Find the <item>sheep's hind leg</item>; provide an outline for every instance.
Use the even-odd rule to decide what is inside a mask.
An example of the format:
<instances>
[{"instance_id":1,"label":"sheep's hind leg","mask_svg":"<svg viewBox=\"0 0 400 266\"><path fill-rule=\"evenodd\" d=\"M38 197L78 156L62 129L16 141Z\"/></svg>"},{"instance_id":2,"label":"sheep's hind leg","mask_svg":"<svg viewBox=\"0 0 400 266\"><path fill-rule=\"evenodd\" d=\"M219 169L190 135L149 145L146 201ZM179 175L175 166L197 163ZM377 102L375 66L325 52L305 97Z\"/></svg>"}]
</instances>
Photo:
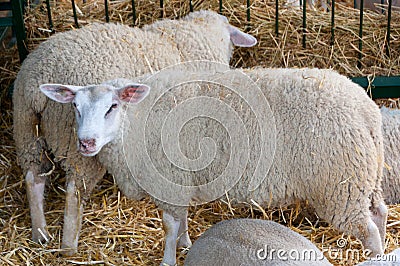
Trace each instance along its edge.
<instances>
[{"instance_id":1,"label":"sheep's hind leg","mask_svg":"<svg viewBox=\"0 0 400 266\"><path fill-rule=\"evenodd\" d=\"M356 237L362 242L366 255L373 257L383 254L384 251L378 226L376 225L371 216L370 206L361 204L363 202L354 197L351 202L349 201L345 192L338 191L337 195L342 196L337 198L336 202L347 202L347 204L340 205L336 204L329 205L312 202L311 203L320 217L329 221L338 229ZM358 210L357 215L354 215L354 210Z\"/></svg>"},{"instance_id":2,"label":"sheep's hind leg","mask_svg":"<svg viewBox=\"0 0 400 266\"><path fill-rule=\"evenodd\" d=\"M370 251L370 257L375 257L376 255L380 255L384 254L384 250L381 239L380 233L378 227L372 219L373 218L369 218L367 222L367 233L362 236L356 236L361 239L365 249Z\"/></svg>"},{"instance_id":3,"label":"sheep's hind leg","mask_svg":"<svg viewBox=\"0 0 400 266\"><path fill-rule=\"evenodd\" d=\"M34 242L41 243L47 243L50 239L49 233L47 231L46 226L46 222L44 214L44 193L46 178L45 176L39 176L38 171L38 167L31 166L27 173L25 177L26 187L29 204L32 226L32 238Z\"/></svg>"},{"instance_id":4,"label":"sheep's hind leg","mask_svg":"<svg viewBox=\"0 0 400 266\"><path fill-rule=\"evenodd\" d=\"M353 217L352 221L345 219L347 222L343 224L339 221L343 219L335 219L332 223L335 227L341 230L345 231L345 233L351 234L359 239L362 243L367 256L372 257L383 254L384 251L379 230L378 226L375 223L372 219L369 211ZM340 216L336 215L335 217L339 217L346 218L352 210L348 209L344 209ZM340 213L340 210L336 210L336 213ZM357 206L355 204L351 206ZM366 205L365 208L369 208ZM350 206L352 204L347 204ZM359 207L362 209L362 206Z\"/></svg>"},{"instance_id":5,"label":"sheep's hind leg","mask_svg":"<svg viewBox=\"0 0 400 266\"><path fill-rule=\"evenodd\" d=\"M364 217L358 216L360 217L353 217L357 220L353 222L349 222L345 224L341 224L334 222L333 223L337 228L342 230L346 233L351 234L356 237L362 242L365 254L369 257L375 257L376 255L380 255L384 254L384 251L379 230L377 226L368 213Z\"/></svg>"},{"instance_id":6,"label":"sheep's hind leg","mask_svg":"<svg viewBox=\"0 0 400 266\"><path fill-rule=\"evenodd\" d=\"M382 245L384 248L385 244L386 226L387 222L388 210L384 202L380 200L380 202L372 207L371 208L372 217L371 217L373 222L375 223L378 228L381 239Z\"/></svg>"}]
</instances>

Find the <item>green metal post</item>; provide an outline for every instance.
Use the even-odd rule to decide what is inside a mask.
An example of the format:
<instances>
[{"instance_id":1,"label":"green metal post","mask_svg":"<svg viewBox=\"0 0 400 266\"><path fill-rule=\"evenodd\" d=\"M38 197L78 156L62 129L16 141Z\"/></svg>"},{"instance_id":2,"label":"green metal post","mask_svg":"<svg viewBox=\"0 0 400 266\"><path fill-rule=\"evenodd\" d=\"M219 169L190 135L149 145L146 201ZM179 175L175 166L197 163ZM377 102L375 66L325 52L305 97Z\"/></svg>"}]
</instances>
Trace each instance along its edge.
<instances>
[{"instance_id":1,"label":"green metal post","mask_svg":"<svg viewBox=\"0 0 400 266\"><path fill-rule=\"evenodd\" d=\"M333 46L334 45L335 37L334 38L335 30L335 0L332 0L331 3L332 7L331 5L331 46Z\"/></svg>"},{"instance_id":2,"label":"green metal post","mask_svg":"<svg viewBox=\"0 0 400 266\"><path fill-rule=\"evenodd\" d=\"M74 20L76 27L79 28L79 26L78 21L76 8L74 0L71 0L73 12Z\"/></svg>"},{"instance_id":3,"label":"green metal post","mask_svg":"<svg viewBox=\"0 0 400 266\"><path fill-rule=\"evenodd\" d=\"M19 53L20 62L22 63L25 58L27 57L28 53L28 51L25 43L26 39L26 33L24 24L23 11L23 4L22 0L13 0L11 4L12 4L12 16L13 24L16 34L18 51Z\"/></svg>"},{"instance_id":4,"label":"green metal post","mask_svg":"<svg viewBox=\"0 0 400 266\"><path fill-rule=\"evenodd\" d=\"M303 0L303 26L302 24L303 30L302 43L304 50L306 47L306 0Z\"/></svg>"},{"instance_id":5,"label":"green metal post","mask_svg":"<svg viewBox=\"0 0 400 266\"><path fill-rule=\"evenodd\" d=\"M132 11L133 15L132 13L133 17L133 26L137 25L136 24L136 20L137 18L136 13L135 2L136 1L132 0Z\"/></svg>"},{"instance_id":6,"label":"green metal post","mask_svg":"<svg viewBox=\"0 0 400 266\"><path fill-rule=\"evenodd\" d=\"M364 0L360 0L360 19L359 36L359 42L358 46L359 50L358 60L357 67L360 69L362 66L361 62L362 58L362 49L363 41L362 43L363 31L363 17L364 13L363 12L364 4Z\"/></svg>"},{"instance_id":7,"label":"green metal post","mask_svg":"<svg viewBox=\"0 0 400 266\"><path fill-rule=\"evenodd\" d=\"M191 12L193 12L193 5L192 0L189 0L190 13Z\"/></svg>"},{"instance_id":8,"label":"green metal post","mask_svg":"<svg viewBox=\"0 0 400 266\"><path fill-rule=\"evenodd\" d=\"M219 0L219 14L222 14L223 9L223 5L222 0Z\"/></svg>"},{"instance_id":9,"label":"green metal post","mask_svg":"<svg viewBox=\"0 0 400 266\"><path fill-rule=\"evenodd\" d=\"M163 18L164 16L164 12L163 7L164 9L164 4L163 0L160 0L160 18Z\"/></svg>"},{"instance_id":10,"label":"green metal post","mask_svg":"<svg viewBox=\"0 0 400 266\"><path fill-rule=\"evenodd\" d=\"M276 4L275 9L275 33L278 38L279 32L279 0L276 0L275 3Z\"/></svg>"},{"instance_id":11,"label":"green metal post","mask_svg":"<svg viewBox=\"0 0 400 266\"><path fill-rule=\"evenodd\" d=\"M246 9L247 13L246 11L247 15L247 22L250 22L251 15L250 12L250 0L247 0L247 11Z\"/></svg>"},{"instance_id":12,"label":"green metal post","mask_svg":"<svg viewBox=\"0 0 400 266\"><path fill-rule=\"evenodd\" d=\"M109 16L108 1L109 0L104 0L105 8L105 14L106 22L108 23L110 21Z\"/></svg>"},{"instance_id":13,"label":"green metal post","mask_svg":"<svg viewBox=\"0 0 400 266\"><path fill-rule=\"evenodd\" d=\"M53 24L51 11L50 0L46 0L46 6L48 18L49 24L49 28L53 33L54 29L54 25Z\"/></svg>"},{"instance_id":14,"label":"green metal post","mask_svg":"<svg viewBox=\"0 0 400 266\"><path fill-rule=\"evenodd\" d=\"M352 81L358 84L365 89L369 89L373 99L382 98L400 98L400 76L393 76L387 77L381 76L377 76L372 80L366 77L351 77Z\"/></svg>"},{"instance_id":15,"label":"green metal post","mask_svg":"<svg viewBox=\"0 0 400 266\"><path fill-rule=\"evenodd\" d=\"M392 4L392 0L389 0L388 7L388 19L387 28L386 45L386 54L389 58L390 54L390 38L391 26Z\"/></svg>"}]
</instances>

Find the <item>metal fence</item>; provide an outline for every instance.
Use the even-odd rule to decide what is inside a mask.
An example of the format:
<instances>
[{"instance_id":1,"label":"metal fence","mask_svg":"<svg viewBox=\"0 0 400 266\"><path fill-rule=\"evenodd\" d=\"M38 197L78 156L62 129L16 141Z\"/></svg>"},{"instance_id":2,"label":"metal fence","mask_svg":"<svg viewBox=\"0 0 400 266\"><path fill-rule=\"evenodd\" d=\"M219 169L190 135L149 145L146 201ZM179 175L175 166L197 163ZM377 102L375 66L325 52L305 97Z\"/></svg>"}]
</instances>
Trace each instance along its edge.
<instances>
[{"instance_id":1,"label":"metal fence","mask_svg":"<svg viewBox=\"0 0 400 266\"><path fill-rule=\"evenodd\" d=\"M28 51L25 45L26 34L25 29L23 16L24 2L23 0L11 0L8 2L0 2L0 11L8 11L9 16L1 17L0 20L0 27L13 27L13 30L16 36L20 60L21 62L27 57Z\"/></svg>"},{"instance_id":2,"label":"metal fence","mask_svg":"<svg viewBox=\"0 0 400 266\"><path fill-rule=\"evenodd\" d=\"M396 98L400 97L400 76L396 76L392 77L375 77L372 81L365 77L352 78L354 82L358 83L365 88L371 89L373 99L374 98ZM361 63L363 46L363 30L364 8L364 0L360 0L359 12L359 28L358 35L359 39L358 44L358 68L362 67ZM385 52L388 57L390 54L390 48L392 9L392 0L388 0L387 17ZM302 47L306 49L307 37L307 0L299 1L302 8ZM331 13L330 30L331 37L330 40L330 45L333 46L335 41L335 0L331 0L329 7L329 12ZM279 13L280 13L278 0L275 0L275 33L277 37L279 34ZM47 10L49 25L49 29L53 32L53 23L51 9L50 0L45 0ZM71 0L72 7L75 26L78 28L79 24L75 2L75 0ZM246 19L249 23L251 19L251 4L250 0L246 0ZM135 0L132 0L132 18L133 16L132 26L136 25L137 16L136 11ZM105 18L106 22L110 22L109 11L109 0L104 0L105 12ZM160 13L159 17L164 18L164 0L159 0ZM18 13L14 20L17 25L21 25L16 20L22 20L22 11L20 17ZM223 0L219 0L219 12L223 13ZM189 2L190 11L193 12L193 4L192 0L188 0ZM18 26L17 31L23 29L23 23L22 26ZM24 59L24 55L20 53L21 61ZM12 0L12 2L19 2L22 0ZM25 31L24 34L20 33L20 37L25 36Z\"/></svg>"}]
</instances>

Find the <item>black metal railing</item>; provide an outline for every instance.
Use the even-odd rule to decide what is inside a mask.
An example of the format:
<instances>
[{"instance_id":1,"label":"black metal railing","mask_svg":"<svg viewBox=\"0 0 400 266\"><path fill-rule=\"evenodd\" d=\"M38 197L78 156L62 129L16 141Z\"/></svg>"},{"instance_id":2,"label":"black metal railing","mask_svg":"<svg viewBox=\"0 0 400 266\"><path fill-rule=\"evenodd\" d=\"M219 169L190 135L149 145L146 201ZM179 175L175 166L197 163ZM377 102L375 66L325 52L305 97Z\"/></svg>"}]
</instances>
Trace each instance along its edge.
<instances>
[{"instance_id":1,"label":"black metal railing","mask_svg":"<svg viewBox=\"0 0 400 266\"><path fill-rule=\"evenodd\" d=\"M373 97L377 96L381 97L385 96L390 97L400 97L400 78L392 79L386 84L385 77L378 77L376 82L365 82L365 78L354 78L353 80L362 86L366 86L386 89L390 87L390 91L386 94L381 92L378 94L371 93ZM359 16L358 43L358 49L357 66L360 70L362 68L363 48L363 34L364 6L364 0L360 0L360 6L358 7L360 11ZM392 15L392 0L388 0L387 17L387 24L385 44L385 52L387 56L390 56L391 23ZM300 5L302 9L302 46L305 50L307 43L307 0L302 0ZM331 33L330 44L332 47L335 43L335 0L331 0L328 12L331 12L330 35ZM279 0L276 0L275 15L275 35L279 36ZM53 32L53 24L51 12L50 0L46 0L46 4L48 15L49 27ZM246 0L246 18L249 27L251 18L251 4L250 0ZM137 15L136 13L135 0L132 0L132 25L136 26ZM75 26L79 27L77 12L74 0L71 0ZM108 0L104 0L105 8L105 17L106 23L110 21ZM164 0L159 0L160 12L160 18L164 18ZM15 20L23 21L21 12L15 14ZM223 13L223 0L219 0L219 13ZM194 11L194 8L192 0L188 0L190 11ZM14 2L19 2L19 0L13 1ZM395 82L399 82L396 86Z\"/></svg>"},{"instance_id":2,"label":"black metal railing","mask_svg":"<svg viewBox=\"0 0 400 266\"><path fill-rule=\"evenodd\" d=\"M21 63L25 59L28 53L28 50L25 43L26 37L26 33L24 24L23 13L24 7L23 0L11 0L8 2L0 2L0 11L11 11L10 15L5 17L0 17L0 27L12 27L16 38L19 55Z\"/></svg>"}]
</instances>

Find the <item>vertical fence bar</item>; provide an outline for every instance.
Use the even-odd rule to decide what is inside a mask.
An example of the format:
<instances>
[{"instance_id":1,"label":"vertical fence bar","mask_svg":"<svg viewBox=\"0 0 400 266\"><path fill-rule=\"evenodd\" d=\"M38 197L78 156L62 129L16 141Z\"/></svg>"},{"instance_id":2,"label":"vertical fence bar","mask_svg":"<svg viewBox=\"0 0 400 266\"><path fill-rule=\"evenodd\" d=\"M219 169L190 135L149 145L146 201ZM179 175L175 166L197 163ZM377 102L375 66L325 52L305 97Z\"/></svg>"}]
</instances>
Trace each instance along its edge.
<instances>
[{"instance_id":1,"label":"vertical fence bar","mask_svg":"<svg viewBox=\"0 0 400 266\"><path fill-rule=\"evenodd\" d=\"M108 4L108 0L104 0L105 10L105 14L106 22L108 23L110 19L109 18L109 13Z\"/></svg>"},{"instance_id":2,"label":"vertical fence bar","mask_svg":"<svg viewBox=\"0 0 400 266\"><path fill-rule=\"evenodd\" d=\"M222 0L219 0L219 14L222 14L223 9L223 5Z\"/></svg>"},{"instance_id":3,"label":"vertical fence bar","mask_svg":"<svg viewBox=\"0 0 400 266\"><path fill-rule=\"evenodd\" d=\"M163 0L160 0L160 18L163 18L164 16L164 12L163 7L164 9L164 4Z\"/></svg>"},{"instance_id":4,"label":"vertical fence bar","mask_svg":"<svg viewBox=\"0 0 400 266\"><path fill-rule=\"evenodd\" d=\"M76 7L75 5L75 1L73 0L71 0L73 12L74 20L74 22L77 28L79 28L78 20L77 15Z\"/></svg>"},{"instance_id":5,"label":"vertical fence bar","mask_svg":"<svg viewBox=\"0 0 400 266\"><path fill-rule=\"evenodd\" d=\"M136 13L135 2L136 1L132 0L132 8L133 22L133 26L137 25L136 24L136 20L137 18Z\"/></svg>"},{"instance_id":6,"label":"vertical fence bar","mask_svg":"<svg viewBox=\"0 0 400 266\"><path fill-rule=\"evenodd\" d=\"M25 44L26 37L26 33L24 24L23 11L23 1L21 0L13 0L12 2L11 0L12 14L12 21L16 34L17 44L20 61L22 63L29 53Z\"/></svg>"},{"instance_id":7,"label":"vertical fence bar","mask_svg":"<svg viewBox=\"0 0 400 266\"><path fill-rule=\"evenodd\" d=\"M193 5L192 0L189 0L190 13L191 12L193 12Z\"/></svg>"},{"instance_id":8,"label":"vertical fence bar","mask_svg":"<svg viewBox=\"0 0 400 266\"><path fill-rule=\"evenodd\" d=\"M279 32L279 0L276 0L275 3L276 7L275 5L275 33L278 38Z\"/></svg>"},{"instance_id":9,"label":"vertical fence bar","mask_svg":"<svg viewBox=\"0 0 400 266\"><path fill-rule=\"evenodd\" d=\"M303 29L302 44L302 45L305 50L306 46L306 2L308 1L304 0L303 1L303 26L302 24Z\"/></svg>"},{"instance_id":10,"label":"vertical fence bar","mask_svg":"<svg viewBox=\"0 0 400 266\"><path fill-rule=\"evenodd\" d=\"M335 38L334 34L335 36L335 0L331 0L331 46L335 45L334 44Z\"/></svg>"},{"instance_id":11,"label":"vertical fence bar","mask_svg":"<svg viewBox=\"0 0 400 266\"><path fill-rule=\"evenodd\" d=\"M247 17L247 22L250 22L250 14L251 16L250 11L250 0L247 0L247 11L246 9Z\"/></svg>"},{"instance_id":12,"label":"vertical fence bar","mask_svg":"<svg viewBox=\"0 0 400 266\"><path fill-rule=\"evenodd\" d=\"M360 68L361 68L362 64L361 65L362 55L362 49L363 41L362 43L363 29L363 18L364 0L360 0L360 19L359 36L359 42L358 47L359 51L357 67Z\"/></svg>"},{"instance_id":13,"label":"vertical fence bar","mask_svg":"<svg viewBox=\"0 0 400 266\"><path fill-rule=\"evenodd\" d=\"M388 0L388 19L387 28L386 45L386 54L389 58L390 54L390 36L391 26L392 4L392 0Z\"/></svg>"},{"instance_id":14,"label":"vertical fence bar","mask_svg":"<svg viewBox=\"0 0 400 266\"><path fill-rule=\"evenodd\" d=\"M48 18L49 24L49 28L53 33L54 29L54 25L53 24L51 11L50 0L46 0L46 6Z\"/></svg>"}]
</instances>

